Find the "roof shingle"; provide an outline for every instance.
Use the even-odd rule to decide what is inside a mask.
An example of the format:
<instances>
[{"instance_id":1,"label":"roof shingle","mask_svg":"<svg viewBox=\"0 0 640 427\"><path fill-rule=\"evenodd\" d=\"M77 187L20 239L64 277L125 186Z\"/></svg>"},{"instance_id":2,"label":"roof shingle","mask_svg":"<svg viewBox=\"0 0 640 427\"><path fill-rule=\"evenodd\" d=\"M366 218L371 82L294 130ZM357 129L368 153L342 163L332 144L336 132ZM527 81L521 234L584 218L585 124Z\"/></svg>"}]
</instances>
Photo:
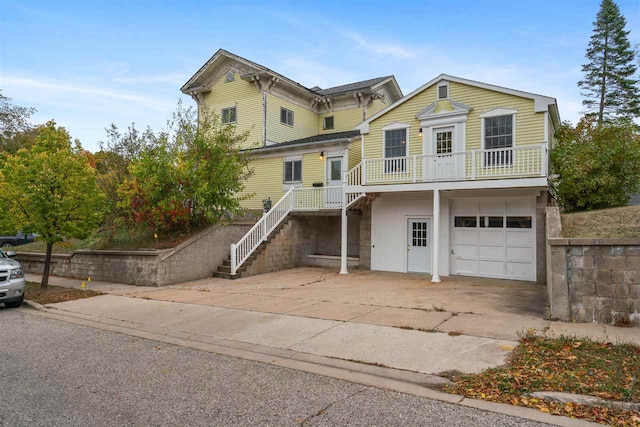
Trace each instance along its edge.
<instances>
[{"instance_id":1,"label":"roof shingle","mask_svg":"<svg viewBox=\"0 0 640 427\"><path fill-rule=\"evenodd\" d=\"M310 143L319 143L333 141L347 140L356 136L360 135L360 130L353 130L351 131L337 132L333 133L325 134L314 135L314 136L287 141L258 148L255 150L269 149L299 145Z\"/></svg>"}]
</instances>

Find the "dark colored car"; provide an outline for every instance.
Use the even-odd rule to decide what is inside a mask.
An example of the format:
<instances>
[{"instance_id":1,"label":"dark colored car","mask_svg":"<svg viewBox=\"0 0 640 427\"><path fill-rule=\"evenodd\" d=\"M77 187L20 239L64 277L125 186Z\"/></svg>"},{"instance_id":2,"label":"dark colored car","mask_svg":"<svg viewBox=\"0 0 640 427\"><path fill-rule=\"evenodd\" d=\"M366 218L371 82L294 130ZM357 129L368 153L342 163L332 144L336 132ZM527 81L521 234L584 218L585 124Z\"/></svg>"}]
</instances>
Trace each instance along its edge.
<instances>
[{"instance_id":1,"label":"dark colored car","mask_svg":"<svg viewBox=\"0 0 640 427\"><path fill-rule=\"evenodd\" d=\"M14 236L0 236L0 247L5 248L22 245L33 242L35 239L35 234L25 234L21 232L17 232Z\"/></svg>"}]
</instances>

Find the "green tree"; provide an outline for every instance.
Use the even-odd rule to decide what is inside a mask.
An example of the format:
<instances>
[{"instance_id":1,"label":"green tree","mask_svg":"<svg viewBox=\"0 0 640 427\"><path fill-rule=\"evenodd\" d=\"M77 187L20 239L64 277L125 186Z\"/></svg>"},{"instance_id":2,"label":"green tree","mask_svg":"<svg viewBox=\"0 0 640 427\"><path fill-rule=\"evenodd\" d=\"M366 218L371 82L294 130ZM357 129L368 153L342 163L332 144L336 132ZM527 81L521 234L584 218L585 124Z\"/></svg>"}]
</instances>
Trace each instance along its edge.
<instances>
[{"instance_id":1,"label":"green tree","mask_svg":"<svg viewBox=\"0 0 640 427\"><path fill-rule=\"evenodd\" d=\"M10 98L3 95L0 89L0 151L6 151L14 154L21 147L31 145L34 139L34 133L29 121L32 114L37 110L30 108L13 105Z\"/></svg>"},{"instance_id":2,"label":"green tree","mask_svg":"<svg viewBox=\"0 0 640 427\"><path fill-rule=\"evenodd\" d=\"M4 166L0 172L0 197L9 209L5 214L10 216L18 229L28 232L37 232L47 244L44 272L41 287L45 289L48 285L52 248L54 244L66 238L83 238L101 221L101 208L103 197L97 187L95 170L91 163L91 157L81 147L78 141L72 144L70 136L64 128L56 126L55 121L49 121L38 129L34 145L29 149L22 148L14 155L7 156Z\"/></svg>"},{"instance_id":3,"label":"green tree","mask_svg":"<svg viewBox=\"0 0 640 427\"><path fill-rule=\"evenodd\" d=\"M630 31L625 30L626 20L613 0L602 0L594 25L594 29L586 53L587 63L581 67L585 77L578 83L584 97L583 103L588 113L596 115L599 123L608 120L624 117L630 119L640 117L640 92L639 81L636 76L637 68L635 62L635 55L628 38Z\"/></svg>"},{"instance_id":4,"label":"green tree","mask_svg":"<svg viewBox=\"0 0 640 427\"><path fill-rule=\"evenodd\" d=\"M218 222L225 216L232 216L241 210L240 202L243 198L244 182L251 172L248 165L250 153L238 149L248 137L248 132L238 133L233 125L223 124L218 116L202 111L199 122L193 109L183 109L180 104L169 125L169 130L156 135L155 141L144 148L137 159L133 160L129 168L131 178L127 179L119 189L120 207L128 210L127 217L137 224L145 224L157 230L176 230L199 226L207 222Z\"/></svg>"},{"instance_id":5,"label":"green tree","mask_svg":"<svg viewBox=\"0 0 640 427\"><path fill-rule=\"evenodd\" d=\"M640 190L640 134L632 122L618 122L598 124L594 116L586 116L574 127L565 122L556 133L556 143L550 153L551 166L555 177L552 183L557 193L559 201L567 211L598 209L626 205L630 195Z\"/></svg>"}]
</instances>

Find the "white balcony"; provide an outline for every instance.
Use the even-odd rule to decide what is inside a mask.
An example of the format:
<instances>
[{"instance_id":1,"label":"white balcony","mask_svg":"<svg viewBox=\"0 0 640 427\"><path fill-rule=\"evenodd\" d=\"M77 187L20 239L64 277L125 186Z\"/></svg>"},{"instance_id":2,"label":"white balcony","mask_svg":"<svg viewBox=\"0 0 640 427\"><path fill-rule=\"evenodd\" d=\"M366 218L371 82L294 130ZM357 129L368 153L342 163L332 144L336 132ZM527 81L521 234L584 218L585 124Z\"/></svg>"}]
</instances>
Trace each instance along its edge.
<instances>
[{"instance_id":1,"label":"white balcony","mask_svg":"<svg viewBox=\"0 0 640 427\"><path fill-rule=\"evenodd\" d=\"M541 144L509 148L482 150L472 150L464 152L428 155L414 155L405 157L366 159L349 172L347 178L349 186L357 186L451 181L470 180L482 180L508 178L546 177L548 157L546 142Z\"/></svg>"}]
</instances>

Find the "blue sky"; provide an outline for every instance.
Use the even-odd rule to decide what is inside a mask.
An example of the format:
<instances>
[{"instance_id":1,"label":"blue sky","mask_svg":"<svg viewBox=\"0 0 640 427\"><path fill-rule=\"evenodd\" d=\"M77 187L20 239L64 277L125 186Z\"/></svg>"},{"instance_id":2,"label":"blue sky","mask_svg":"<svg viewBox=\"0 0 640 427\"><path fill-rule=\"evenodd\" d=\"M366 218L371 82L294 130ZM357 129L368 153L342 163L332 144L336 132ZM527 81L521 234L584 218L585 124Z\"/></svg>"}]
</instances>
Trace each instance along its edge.
<instances>
[{"instance_id":1,"label":"blue sky","mask_svg":"<svg viewBox=\"0 0 640 427\"><path fill-rule=\"evenodd\" d=\"M104 128L114 121L121 128L134 121L138 127L162 128L181 97L190 106L191 99L182 95L178 89L217 49L222 47L275 70L307 86L326 87L394 73L405 95L441 72L557 97L562 118L576 122L582 107L577 83L599 2L595 0L476 1L368 2L334 1L294 2L142 1L63 1L39 2L0 0L0 90L17 104L38 108L34 123L53 118L92 151L105 136ZM627 19L632 43L640 43L640 2L636 0L617 1Z\"/></svg>"}]
</instances>

